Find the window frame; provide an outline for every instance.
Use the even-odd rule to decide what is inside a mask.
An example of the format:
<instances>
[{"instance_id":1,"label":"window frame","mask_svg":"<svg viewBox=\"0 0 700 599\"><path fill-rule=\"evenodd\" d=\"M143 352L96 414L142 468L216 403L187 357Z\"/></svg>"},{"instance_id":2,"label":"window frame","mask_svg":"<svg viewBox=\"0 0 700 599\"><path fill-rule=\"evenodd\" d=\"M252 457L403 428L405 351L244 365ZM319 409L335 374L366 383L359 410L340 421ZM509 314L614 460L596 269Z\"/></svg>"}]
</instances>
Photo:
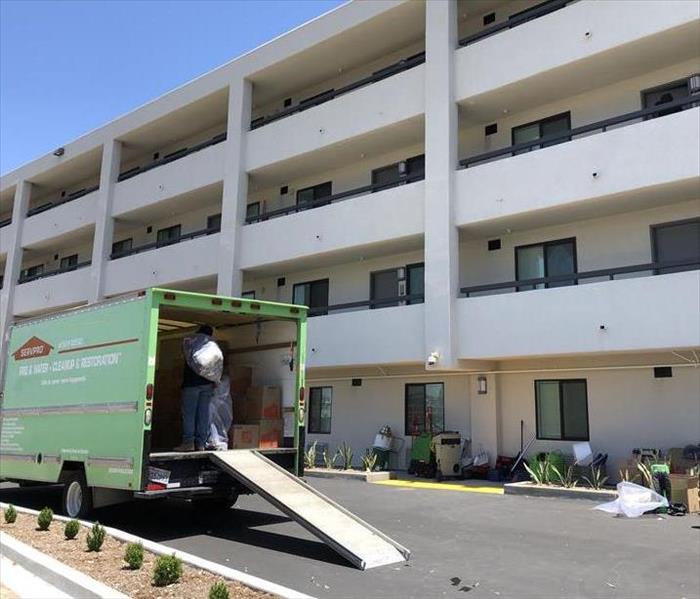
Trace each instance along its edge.
<instances>
[{"instance_id":1,"label":"window frame","mask_svg":"<svg viewBox=\"0 0 700 599\"><path fill-rule=\"evenodd\" d=\"M260 210L261 206L260 201L255 201L246 205L246 220L255 219L260 218L261 214ZM254 207L255 213L251 215L251 211Z\"/></svg>"},{"instance_id":2,"label":"window frame","mask_svg":"<svg viewBox=\"0 0 700 599\"><path fill-rule=\"evenodd\" d=\"M182 236L182 224L176 224L170 226L159 229L156 232L156 243L157 247L163 247L177 243ZM177 236L164 241L159 240L160 234L163 232L170 231L172 230L177 230Z\"/></svg>"},{"instance_id":3,"label":"window frame","mask_svg":"<svg viewBox=\"0 0 700 599\"><path fill-rule=\"evenodd\" d=\"M426 411L426 399L427 395L425 390L428 385L440 385L441 389L442 409L442 418L443 426L442 431L435 430L435 432L443 432L446 430L445 425L445 385L444 381L433 381L422 383L404 383L404 435L414 437L426 432L426 423L425 419ZM423 421L421 429L417 435L413 433L408 421L408 397L409 387L423 387ZM433 432L433 424L431 421L431 435Z\"/></svg>"},{"instance_id":4,"label":"window frame","mask_svg":"<svg viewBox=\"0 0 700 599\"><path fill-rule=\"evenodd\" d=\"M587 381L585 378L574 378L572 379L535 379L533 384L534 386L535 406L536 438L539 440L573 442L579 442L590 441L590 416L588 402L589 404ZM564 416L562 387L566 383L583 383L585 392L586 424L586 437L570 437L566 435L564 424L565 419ZM538 405L538 383L558 383L560 427L561 437L545 437L540 435L540 423Z\"/></svg>"},{"instance_id":5,"label":"window frame","mask_svg":"<svg viewBox=\"0 0 700 599\"><path fill-rule=\"evenodd\" d=\"M332 432L333 395L333 387L328 385L324 386L315 386L309 388L309 402L308 411L307 432L310 434L331 434ZM328 418L328 430L319 430L322 428L321 423L321 412L322 404L319 407L318 418L319 429L312 429L313 398L315 389L320 391L320 401L323 402L323 389L330 389L330 415Z\"/></svg>"},{"instance_id":6,"label":"window frame","mask_svg":"<svg viewBox=\"0 0 700 599\"><path fill-rule=\"evenodd\" d=\"M309 314L309 317L324 315L328 314L327 308L329 304L330 294L330 281L328 277L323 279L318 279L310 281L303 281L298 283L294 283L292 291L292 299L291 303L295 304L296 289L301 286L318 284L322 283L326 283L326 301L325 310L321 310L319 307L313 307L309 305L309 312L313 311L313 314ZM309 289L309 299L311 296L311 289Z\"/></svg>"},{"instance_id":7,"label":"window frame","mask_svg":"<svg viewBox=\"0 0 700 599\"><path fill-rule=\"evenodd\" d=\"M640 105L641 109L651 108L646 105L646 95L648 94L666 91L685 85L689 99L690 97L690 76L659 85L641 90L640 91ZM651 114L644 117L644 120L650 120L666 115L662 114ZM662 112L664 110L662 105L660 105L658 112ZM676 111L684 110L680 108Z\"/></svg>"},{"instance_id":8,"label":"window frame","mask_svg":"<svg viewBox=\"0 0 700 599\"><path fill-rule=\"evenodd\" d=\"M256 299L256 294L255 290L251 290L247 291L243 291L241 294L241 298L246 299Z\"/></svg>"},{"instance_id":9,"label":"window frame","mask_svg":"<svg viewBox=\"0 0 700 599\"><path fill-rule=\"evenodd\" d=\"M514 251L515 277L516 282L519 281L519 269L518 250L538 246L542 246L544 252L544 248L548 246L561 245L567 243L573 243L573 264L574 268L571 274L575 276L578 272L578 262L576 237L565 238L515 246ZM548 278L548 272L546 256L544 256L544 278ZM517 285L517 291L523 291L538 290L537 286L532 289L521 289ZM571 285L578 285L577 279L573 277ZM550 284L545 282L544 289L548 289Z\"/></svg>"},{"instance_id":10,"label":"window frame","mask_svg":"<svg viewBox=\"0 0 700 599\"><path fill-rule=\"evenodd\" d=\"M423 268L423 295L425 296L425 262L417 262L415 263L407 264L405 268L406 268L406 295L412 295L411 286L411 271L419 268ZM412 300L408 300L406 303L409 305L416 304L420 304L424 303L424 299L416 299Z\"/></svg>"},{"instance_id":11,"label":"window frame","mask_svg":"<svg viewBox=\"0 0 700 599\"><path fill-rule=\"evenodd\" d=\"M333 193L333 182L331 180L302 188L297 190L295 194L295 205L299 211L318 207L330 204ZM299 197L300 194L313 189L314 195L312 201L300 202ZM320 197L316 197L316 189L324 186L328 186L328 194Z\"/></svg>"},{"instance_id":12,"label":"window frame","mask_svg":"<svg viewBox=\"0 0 700 599\"><path fill-rule=\"evenodd\" d=\"M687 224L700 223L700 217L691 217L691 218L654 224L650 225L650 241L652 262L655 263L659 262L658 255L657 231L662 228ZM654 274L656 275L668 272L682 272L677 270L654 269ZM694 266L689 266L684 270L693 270Z\"/></svg>"},{"instance_id":13,"label":"window frame","mask_svg":"<svg viewBox=\"0 0 700 599\"><path fill-rule=\"evenodd\" d=\"M59 270L63 271L73 269L77 267L79 258L79 254L75 253L70 255L61 257L59 261ZM65 261L69 262L64 264L64 260Z\"/></svg>"},{"instance_id":14,"label":"window frame","mask_svg":"<svg viewBox=\"0 0 700 599\"><path fill-rule=\"evenodd\" d=\"M206 222L206 229L213 232L215 230L221 231L221 223L222 213L218 213L216 214L208 215ZM211 222L215 219L218 219L218 226L212 226Z\"/></svg>"},{"instance_id":15,"label":"window frame","mask_svg":"<svg viewBox=\"0 0 700 599\"><path fill-rule=\"evenodd\" d=\"M567 127L570 132L571 128L571 112L570 110L547 117L512 127L511 128L511 146L515 146L515 132L520 129L537 125L539 129L539 136L538 140L542 139L542 125L546 123L560 119L564 117L567 119ZM537 147L534 146L526 150L522 150L513 154L516 155L529 152L535 149L541 149L550 146L548 145L540 145ZM553 143L552 145L556 145L571 140L571 135L569 137ZM537 140L533 140L533 144Z\"/></svg>"},{"instance_id":16,"label":"window frame","mask_svg":"<svg viewBox=\"0 0 700 599\"><path fill-rule=\"evenodd\" d=\"M133 237L129 237L112 243L111 251L111 255L121 255L132 250L133 248ZM123 249L116 251L115 248L118 244L122 244L128 242L129 242L129 248Z\"/></svg>"}]
</instances>

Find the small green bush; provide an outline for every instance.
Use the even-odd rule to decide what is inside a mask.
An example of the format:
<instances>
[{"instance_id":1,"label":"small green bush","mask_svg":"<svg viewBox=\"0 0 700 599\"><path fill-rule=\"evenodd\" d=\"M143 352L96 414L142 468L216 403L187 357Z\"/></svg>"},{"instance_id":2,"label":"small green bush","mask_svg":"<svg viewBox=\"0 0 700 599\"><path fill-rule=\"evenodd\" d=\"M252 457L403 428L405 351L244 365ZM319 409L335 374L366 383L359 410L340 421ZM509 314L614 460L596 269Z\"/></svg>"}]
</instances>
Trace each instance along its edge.
<instances>
[{"instance_id":1,"label":"small green bush","mask_svg":"<svg viewBox=\"0 0 700 599\"><path fill-rule=\"evenodd\" d=\"M173 554L169 556L159 556L155 563L153 574L153 584L158 587L161 587L176 583L178 582L182 574L182 561Z\"/></svg>"},{"instance_id":2,"label":"small green bush","mask_svg":"<svg viewBox=\"0 0 700 599\"><path fill-rule=\"evenodd\" d=\"M139 543L130 543L126 546L124 560L128 565L131 570L137 570L141 568L144 560L144 551L142 543L138 542Z\"/></svg>"},{"instance_id":3,"label":"small green bush","mask_svg":"<svg viewBox=\"0 0 700 599\"><path fill-rule=\"evenodd\" d=\"M13 505L9 505L4 511L4 519L7 524L12 524L16 522L17 516L17 512Z\"/></svg>"},{"instance_id":4,"label":"small green bush","mask_svg":"<svg viewBox=\"0 0 700 599\"><path fill-rule=\"evenodd\" d=\"M44 531L48 530L53 519L53 512L49 507L44 507L38 515L37 520L38 526L40 530Z\"/></svg>"},{"instance_id":5,"label":"small green bush","mask_svg":"<svg viewBox=\"0 0 700 599\"><path fill-rule=\"evenodd\" d=\"M88 550L92 552L96 552L100 551L105 539L106 533L104 528L97 521L88 533L86 539Z\"/></svg>"},{"instance_id":6,"label":"small green bush","mask_svg":"<svg viewBox=\"0 0 700 599\"><path fill-rule=\"evenodd\" d=\"M223 581L218 581L212 585L209 590L208 599L229 599L230 597L227 585Z\"/></svg>"},{"instance_id":7,"label":"small green bush","mask_svg":"<svg viewBox=\"0 0 700 599\"><path fill-rule=\"evenodd\" d=\"M78 521L73 519L66 523L64 530L65 539L70 540L74 539L77 535L80 529L80 525Z\"/></svg>"}]
</instances>

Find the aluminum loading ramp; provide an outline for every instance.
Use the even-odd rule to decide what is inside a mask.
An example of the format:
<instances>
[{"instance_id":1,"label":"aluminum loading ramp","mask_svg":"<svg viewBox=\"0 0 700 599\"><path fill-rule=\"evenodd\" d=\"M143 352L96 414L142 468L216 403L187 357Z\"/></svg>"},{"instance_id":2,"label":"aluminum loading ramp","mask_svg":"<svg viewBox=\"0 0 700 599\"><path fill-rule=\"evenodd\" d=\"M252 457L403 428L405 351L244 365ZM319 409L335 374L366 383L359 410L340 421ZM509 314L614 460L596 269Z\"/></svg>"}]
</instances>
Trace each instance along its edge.
<instances>
[{"instance_id":1,"label":"aluminum loading ramp","mask_svg":"<svg viewBox=\"0 0 700 599\"><path fill-rule=\"evenodd\" d=\"M394 541L255 450L231 450L210 453L210 458L218 467L261 496L319 538L361 570L406 561L410 555L410 551Z\"/></svg>"}]
</instances>

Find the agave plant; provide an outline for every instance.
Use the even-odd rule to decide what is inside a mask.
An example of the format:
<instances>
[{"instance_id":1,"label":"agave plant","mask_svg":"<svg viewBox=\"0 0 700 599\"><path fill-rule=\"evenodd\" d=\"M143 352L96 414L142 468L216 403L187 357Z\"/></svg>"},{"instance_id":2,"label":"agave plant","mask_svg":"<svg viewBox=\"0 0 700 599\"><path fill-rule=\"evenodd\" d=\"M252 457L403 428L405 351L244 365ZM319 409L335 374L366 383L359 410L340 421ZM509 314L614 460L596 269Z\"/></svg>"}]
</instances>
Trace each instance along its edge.
<instances>
[{"instance_id":1,"label":"agave plant","mask_svg":"<svg viewBox=\"0 0 700 599\"><path fill-rule=\"evenodd\" d=\"M317 441L314 441L312 445L308 447L304 454L304 464L305 468L311 468L315 467L316 463L317 449Z\"/></svg>"},{"instance_id":2,"label":"agave plant","mask_svg":"<svg viewBox=\"0 0 700 599\"><path fill-rule=\"evenodd\" d=\"M639 478L639 474L634 474L630 472L628 468L624 468L619 470L619 477L620 481L625 482L631 482L635 483Z\"/></svg>"},{"instance_id":3,"label":"agave plant","mask_svg":"<svg viewBox=\"0 0 700 599\"><path fill-rule=\"evenodd\" d=\"M591 477L589 478L584 476L583 478L589 485L589 486L595 490L600 490L604 486L608 479L608 476L603 476L603 470L599 467L591 466Z\"/></svg>"},{"instance_id":4,"label":"agave plant","mask_svg":"<svg viewBox=\"0 0 700 599\"><path fill-rule=\"evenodd\" d=\"M550 479L551 467L549 461L549 459L546 455L544 460L538 460L536 459L530 464L523 462L523 464L535 484L542 485L546 485L550 483Z\"/></svg>"},{"instance_id":5,"label":"agave plant","mask_svg":"<svg viewBox=\"0 0 700 599\"><path fill-rule=\"evenodd\" d=\"M568 489L576 487L579 481L578 479L574 477L574 466L570 465L566 471L566 475L563 475L556 466L552 465L550 467L553 472L562 486Z\"/></svg>"},{"instance_id":6,"label":"agave plant","mask_svg":"<svg viewBox=\"0 0 700 599\"><path fill-rule=\"evenodd\" d=\"M652 489L655 487L654 482L654 477L649 466L641 462L637 464L637 469L639 470L642 480L643 486Z\"/></svg>"},{"instance_id":7,"label":"agave plant","mask_svg":"<svg viewBox=\"0 0 700 599\"><path fill-rule=\"evenodd\" d=\"M377 454L370 449L366 449L365 453L362 457L362 462L363 466L367 472L371 472L374 470L377 460Z\"/></svg>"},{"instance_id":8,"label":"agave plant","mask_svg":"<svg viewBox=\"0 0 700 599\"><path fill-rule=\"evenodd\" d=\"M338 448L338 454L340 458L342 467L345 470L351 469L354 453L351 446L344 441Z\"/></svg>"},{"instance_id":9,"label":"agave plant","mask_svg":"<svg viewBox=\"0 0 700 599\"><path fill-rule=\"evenodd\" d=\"M327 449L323 451L322 457L325 468L330 469L334 469L338 456L339 458L337 451L335 454L331 455Z\"/></svg>"}]
</instances>

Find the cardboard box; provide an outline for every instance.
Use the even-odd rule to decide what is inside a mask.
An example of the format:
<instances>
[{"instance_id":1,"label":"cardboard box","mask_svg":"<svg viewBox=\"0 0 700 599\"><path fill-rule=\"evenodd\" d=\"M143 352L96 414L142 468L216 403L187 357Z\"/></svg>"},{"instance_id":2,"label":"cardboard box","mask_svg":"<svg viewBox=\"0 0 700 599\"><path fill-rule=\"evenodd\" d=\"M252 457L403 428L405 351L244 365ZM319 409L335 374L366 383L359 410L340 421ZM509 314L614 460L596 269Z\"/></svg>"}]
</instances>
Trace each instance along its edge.
<instances>
[{"instance_id":1,"label":"cardboard box","mask_svg":"<svg viewBox=\"0 0 700 599\"><path fill-rule=\"evenodd\" d=\"M686 506L689 513L700 513L700 498L697 488L688 488L686 489L679 489L671 490L669 499L669 503L680 503Z\"/></svg>"},{"instance_id":2,"label":"cardboard box","mask_svg":"<svg viewBox=\"0 0 700 599\"><path fill-rule=\"evenodd\" d=\"M259 448L260 434L259 427L256 425L244 424L246 425L238 425L234 424L230 431L230 445L232 449L244 449Z\"/></svg>"},{"instance_id":3,"label":"cardboard box","mask_svg":"<svg viewBox=\"0 0 700 599\"><path fill-rule=\"evenodd\" d=\"M230 380L230 387L232 395L245 395L248 389L252 384L252 368L243 366L232 365L228 367L228 373Z\"/></svg>"},{"instance_id":4,"label":"cardboard box","mask_svg":"<svg viewBox=\"0 0 700 599\"><path fill-rule=\"evenodd\" d=\"M257 425L259 430L259 446L262 448L276 448L282 446L284 427L284 421L281 419L265 419L258 421Z\"/></svg>"},{"instance_id":5,"label":"cardboard box","mask_svg":"<svg viewBox=\"0 0 700 599\"><path fill-rule=\"evenodd\" d=\"M683 448L670 448L668 454L671 464L671 472L675 474L690 474L698 464L694 459L684 458L683 455Z\"/></svg>"},{"instance_id":6,"label":"cardboard box","mask_svg":"<svg viewBox=\"0 0 700 599\"><path fill-rule=\"evenodd\" d=\"M255 422L259 420L276 420L282 418L281 405L281 392L279 387L271 386L256 387L249 387L246 397L245 417L247 422Z\"/></svg>"}]
</instances>

